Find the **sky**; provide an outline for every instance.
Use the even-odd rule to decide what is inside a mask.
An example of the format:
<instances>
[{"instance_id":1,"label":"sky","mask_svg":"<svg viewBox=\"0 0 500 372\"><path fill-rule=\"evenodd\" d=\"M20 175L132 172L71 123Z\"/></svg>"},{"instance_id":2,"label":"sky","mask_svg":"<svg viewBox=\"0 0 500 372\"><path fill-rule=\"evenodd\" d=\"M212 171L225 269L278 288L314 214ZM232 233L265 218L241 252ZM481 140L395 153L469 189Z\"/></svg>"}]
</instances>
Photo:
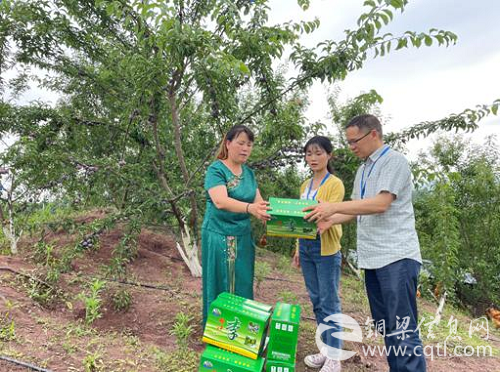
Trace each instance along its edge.
<instances>
[{"instance_id":1,"label":"sky","mask_svg":"<svg viewBox=\"0 0 500 372\"><path fill-rule=\"evenodd\" d=\"M344 81L339 83L341 93L339 98L341 102L374 88L384 99L381 106L385 132L398 131L423 121L437 120L480 104L490 104L500 97L500 0L410 0L404 12L396 12L393 21L382 30L398 36L408 30L425 32L433 28L451 31L458 35L458 44L447 48L437 46L405 49L398 51L393 51L384 57L366 60L363 69L350 73ZM310 8L304 12L294 0L271 0L269 4L271 8L270 23L320 19L321 25L317 31L302 38L302 42L311 47L323 39L343 40L345 29L355 29L358 16L369 8L363 8L363 0L311 0ZM307 115L310 120L328 122L328 106L326 100L327 85L316 83L311 90L309 98L311 102ZM480 128L472 134L464 136L480 144L486 135L496 134L500 138L500 116L491 116L480 123ZM419 150L429 147L432 142L431 138L424 140L415 140L408 143L409 157L415 159Z\"/></svg>"}]
</instances>

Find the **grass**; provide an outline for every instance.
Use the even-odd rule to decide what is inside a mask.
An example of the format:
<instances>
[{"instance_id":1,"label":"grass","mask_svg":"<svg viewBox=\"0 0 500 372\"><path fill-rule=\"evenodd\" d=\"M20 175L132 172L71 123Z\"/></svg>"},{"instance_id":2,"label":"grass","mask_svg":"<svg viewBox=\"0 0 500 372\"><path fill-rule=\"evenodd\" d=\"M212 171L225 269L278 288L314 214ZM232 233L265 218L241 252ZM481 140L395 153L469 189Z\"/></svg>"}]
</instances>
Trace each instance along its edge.
<instances>
[{"instance_id":1,"label":"grass","mask_svg":"<svg viewBox=\"0 0 500 372\"><path fill-rule=\"evenodd\" d=\"M343 310L345 313L354 312L361 312L365 315L369 316L370 314L368 301L365 290L364 283L359 280L355 276L342 273L341 280L341 295Z\"/></svg>"},{"instance_id":2,"label":"grass","mask_svg":"<svg viewBox=\"0 0 500 372\"><path fill-rule=\"evenodd\" d=\"M490 345L485 336L490 335L492 330L486 327L486 323L485 318L477 320L469 318L462 310L448 306L449 307L445 307L442 318L439 324L431 324L435 314L426 310L422 311L419 320L422 324L421 331L421 335L424 345L442 345L446 342L447 350L452 352L455 347L469 347L476 348ZM492 347L492 355L496 356L500 356L500 351L497 347ZM479 325L478 330L474 330L474 325Z\"/></svg>"},{"instance_id":3,"label":"grass","mask_svg":"<svg viewBox=\"0 0 500 372\"><path fill-rule=\"evenodd\" d=\"M198 366L199 358L199 354L194 351L189 349L172 351L173 352L166 352L159 349L155 347L152 350L155 357L155 363L157 368L162 371L167 372L192 372L197 370Z\"/></svg>"},{"instance_id":4,"label":"grass","mask_svg":"<svg viewBox=\"0 0 500 372\"><path fill-rule=\"evenodd\" d=\"M282 302L292 304L297 304L299 301L298 296L294 293L290 291L286 290L285 291L281 291L278 295L278 299Z\"/></svg>"}]
</instances>

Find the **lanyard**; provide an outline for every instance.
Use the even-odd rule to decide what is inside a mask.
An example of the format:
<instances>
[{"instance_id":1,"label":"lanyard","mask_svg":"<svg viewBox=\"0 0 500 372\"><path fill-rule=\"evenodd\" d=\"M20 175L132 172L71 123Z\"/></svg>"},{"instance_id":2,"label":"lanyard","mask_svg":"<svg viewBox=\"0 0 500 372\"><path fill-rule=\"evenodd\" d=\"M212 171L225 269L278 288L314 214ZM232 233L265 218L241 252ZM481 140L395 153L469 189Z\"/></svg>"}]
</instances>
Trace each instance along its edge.
<instances>
[{"instance_id":1,"label":"lanyard","mask_svg":"<svg viewBox=\"0 0 500 372\"><path fill-rule=\"evenodd\" d=\"M316 190L314 194L313 196L312 194L312 200L315 200L315 198L317 194L319 189L329 177L330 175L331 174L327 172L325 176L322 180L319 186ZM313 182L313 178L311 178L307 195L307 200L310 200L309 197L312 187Z\"/></svg>"},{"instance_id":2,"label":"lanyard","mask_svg":"<svg viewBox=\"0 0 500 372\"><path fill-rule=\"evenodd\" d=\"M382 152L379 156L374 162L370 169L366 178L366 180L364 180L364 176L366 167L366 164L364 165L361 180L360 189L361 195L361 199L363 199L366 191L366 186L368 179L370 176L378 160L389 151L390 147L388 145Z\"/></svg>"}]
</instances>

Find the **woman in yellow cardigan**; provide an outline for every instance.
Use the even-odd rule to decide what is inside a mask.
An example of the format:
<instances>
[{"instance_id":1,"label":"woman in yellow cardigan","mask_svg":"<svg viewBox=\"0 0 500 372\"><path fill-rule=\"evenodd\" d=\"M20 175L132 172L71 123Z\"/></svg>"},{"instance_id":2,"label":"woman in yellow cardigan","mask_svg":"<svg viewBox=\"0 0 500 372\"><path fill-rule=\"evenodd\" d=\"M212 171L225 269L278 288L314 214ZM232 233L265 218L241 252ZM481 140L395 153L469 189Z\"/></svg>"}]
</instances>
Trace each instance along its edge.
<instances>
[{"instance_id":1,"label":"woman in yellow cardigan","mask_svg":"<svg viewBox=\"0 0 500 372\"><path fill-rule=\"evenodd\" d=\"M330 328L323 333L323 342L330 347L323 349L320 353L306 356L304 363L311 368L321 368L320 372L340 372L340 362L335 359L335 349L342 350L342 340L335 338L330 334L341 331L335 322L323 320L331 315L341 313L340 299L338 294L339 290L342 257L340 250L340 241L342 234L341 225L333 225L327 220L318 223L318 234L315 240L299 239L298 246L293 259L295 265L302 268L305 284L311 300L317 323L323 323ZM315 136L308 141L304 147L305 160L313 173L312 177L303 183L300 190L301 199L305 199L329 202L341 202L344 197L344 186L341 180L333 175L329 162L332 157L333 146L330 140L323 136Z\"/></svg>"}]
</instances>

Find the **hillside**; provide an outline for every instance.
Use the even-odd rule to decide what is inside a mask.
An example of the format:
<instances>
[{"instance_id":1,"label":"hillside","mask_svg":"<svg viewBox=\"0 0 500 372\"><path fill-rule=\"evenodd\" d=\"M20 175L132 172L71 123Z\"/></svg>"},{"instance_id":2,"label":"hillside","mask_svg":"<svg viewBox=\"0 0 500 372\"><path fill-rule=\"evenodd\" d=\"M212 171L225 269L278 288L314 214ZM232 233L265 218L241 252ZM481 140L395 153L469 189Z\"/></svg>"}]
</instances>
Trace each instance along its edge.
<instances>
[{"instance_id":1,"label":"hillside","mask_svg":"<svg viewBox=\"0 0 500 372\"><path fill-rule=\"evenodd\" d=\"M123 226L117 225L111 229L103 231L92 248L76 252L80 237L76 232L61 227L49 232L41 244L38 237L23 239L19 256L0 255L0 355L35 365L53 371L152 371L196 371L199 355L205 346L201 342L201 279L192 278L180 259L172 237L161 233L153 228L140 230L136 258L126 265L126 274L119 279L113 279L113 251L125 235ZM314 341L315 323L300 271L290 268L289 258L258 249L257 261L256 299L273 305L277 300L300 303L303 309L297 371L311 371L302 364L303 356L316 350ZM458 310L448 309L440 325L434 328L436 339L430 339L427 330L423 333L425 344L436 345L449 335L448 322L452 314L458 321L458 334L463 340L451 340L448 345L491 345L493 358L452 356L427 358L430 372L500 371L500 332L489 329L489 340L481 339L480 335L468 338L470 319ZM356 319L362 328L369 316L368 306L361 282L344 271L341 293L344 312ZM388 370L384 357L358 355L343 363L343 372ZM105 216L104 211L96 211L74 219L77 226L85 226ZM434 303L419 299L421 317L429 319L435 308ZM365 339L363 343L347 343L346 349L360 351L363 346L380 344L380 339ZM0 360L0 371L27 371L28 369ZM90 287L94 283L94 295Z\"/></svg>"}]
</instances>

